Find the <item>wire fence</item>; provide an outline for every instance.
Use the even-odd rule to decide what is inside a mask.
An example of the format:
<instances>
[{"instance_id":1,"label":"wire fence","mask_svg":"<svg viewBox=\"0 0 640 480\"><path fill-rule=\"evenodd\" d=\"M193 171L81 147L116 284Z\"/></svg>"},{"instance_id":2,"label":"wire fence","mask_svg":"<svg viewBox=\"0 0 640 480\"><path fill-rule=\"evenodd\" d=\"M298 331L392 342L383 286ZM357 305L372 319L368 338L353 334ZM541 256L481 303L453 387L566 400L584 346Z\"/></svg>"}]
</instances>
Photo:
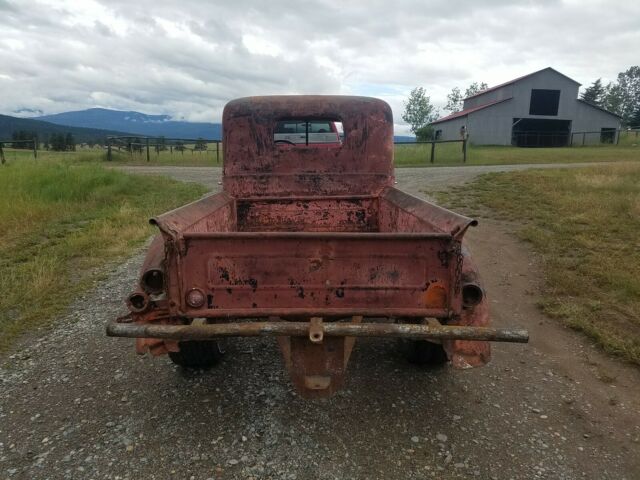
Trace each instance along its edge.
<instances>
[{"instance_id":1,"label":"wire fence","mask_svg":"<svg viewBox=\"0 0 640 480\"><path fill-rule=\"evenodd\" d=\"M395 158L397 164L405 164L436 163L436 157L441 158L447 161L461 161L466 164L468 149L468 139L460 139L458 140L444 140L422 141L408 142L404 141L394 142ZM459 148L454 147L455 144L460 144ZM425 148L428 144L429 148Z\"/></svg>"},{"instance_id":2,"label":"wire fence","mask_svg":"<svg viewBox=\"0 0 640 480\"><path fill-rule=\"evenodd\" d=\"M164 151L172 156L175 152L184 155L184 151L201 154L205 154L210 151L214 153L215 162L219 164L221 159L221 140L175 138L155 137L125 136L110 136L106 138L107 161L112 161L114 150L120 152L124 151L132 157L136 154L141 155L146 154L146 161L150 163L152 153L158 158Z\"/></svg>"},{"instance_id":3,"label":"wire fence","mask_svg":"<svg viewBox=\"0 0 640 480\"><path fill-rule=\"evenodd\" d=\"M6 146L11 145L12 148L16 148L27 149L32 148L34 159L37 159L38 153L38 143L37 139L33 139L29 140L0 140L0 164L6 164L5 152L4 150ZM24 144L27 147L23 147Z\"/></svg>"}]
</instances>

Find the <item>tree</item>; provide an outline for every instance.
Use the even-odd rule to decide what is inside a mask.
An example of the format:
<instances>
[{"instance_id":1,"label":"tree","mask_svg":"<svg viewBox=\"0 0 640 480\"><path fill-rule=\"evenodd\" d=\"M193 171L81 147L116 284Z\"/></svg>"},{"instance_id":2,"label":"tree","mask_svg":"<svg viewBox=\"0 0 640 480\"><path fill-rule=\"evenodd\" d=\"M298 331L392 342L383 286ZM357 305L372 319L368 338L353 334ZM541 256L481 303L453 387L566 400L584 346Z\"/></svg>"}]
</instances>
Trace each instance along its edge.
<instances>
[{"instance_id":1,"label":"tree","mask_svg":"<svg viewBox=\"0 0 640 480\"><path fill-rule=\"evenodd\" d=\"M580 96L582 100L594 105L602 106L605 99L606 87L602 83L601 79L599 78L588 87L585 90Z\"/></svg>"},{"instance_id":2,"label":"tree","mask_svg":"<svg viewBox=\"0 0 640 480\"><path fill-rule=\"evenodd\" d=\"M12 144L12 147L16 149L32 149L33 145L30 143L26 143L25 141L37 140L37 134L34 132L30 132L22 130L12 132L12 139L19 143Z\"/></svg>"},{"instance_id":3,"label":"tree","mask_svg":"<svg viewBox=\"0 0 640 480\"><path fill-rule=\"evenodd\" d=\"M607 110L614 113L621 114L623 101L622 96L622 92L619 86L616 84L609 82L604 88L604 92L601 106Z\"/></svg>"},{"instance_id":4,"label":"tree","mask_svg":"<svg viewBox=\"0 0 640 480\"><path fill-rule=\"evenodd\" d=\"M56 151L65 151L66 149L66 144L65 137L63 134L59 134L53 133L55 134L52 134L49 141L51 150Z\"/></svg>"},{"instance_id":5,"label":"tree","mask_svg":"<svg viewBox=\"0 0 640 480\"><path fill-rule=\"evenodd\" d=\"M623 122L627 125L629 125L635 112L640 108L640 66L632 66L627 70L618 74L617 81L621 103L619 114L623 117Z\"/></svg>"},{"instance_id":6,"label":"tree","mask_svg":"<svg viewBox=\"0 0 640 480\"><path fill-rule=\"evenodd\" d=\"M207 150L207 144L205 140L200 137L200 138L197 139L194 148L194 150L199 151L203 151Z\"/></svg>"},{"instance_id":7,"label":"tree","mask_svg":"<svg viewBox=\"0 0 640 480\"><path fill-rule=\"evenodd\" d=\"M488 88L487 84L483 82L474 82L466 88L464 95L458 87L454 87L451 92L447 96L447 103L444 110L454 113L463 110L463 103L464 99L474 95Z\"/></svg>"},{"instance_id":8,"label":"tree","mask_svg":"<svg viewBox=\"0 0 640 480\"><path fill-rule=\"evenodd\" d=\"M74 138L72 134L71 133L67 133L64 141L65 145L65 150L71 151L75 151L76 149L76 143Z\"/></svg>"},{"instance_id":9,"label":"tree","mask_svg":"<svg viewBox=\"0 0 640 480\"><path fill-rule=\"evenodd\" d=\"M458 87L454 87L451 92L447 96L447 103L444 108L448 111L453 113L462 110L463 101L463 97L461 92Z\"/></svg>"},{"instance_id":10,"label":"tree","mask_svg":"<svg viewBox=\"0 0 640 480\"><path fill-rule=\"evenodd\" d=\"M629 123L628 125L632 127L639 128L640 128L640 107L638 107L635 112L631 118Z\"/></svg>"},{"instance_id":11,"label":"tree","mask_svg":"<svg viewBox=\"0 0 640 480\"><path fill-rule=\"evenodd\" d=\"M412 89L407 100L404 104L405 109L402 115L402 119L410 125L410 131L415 134L421 128L426 126L431 122L438 118L439 113L431 103L430 97L426 95L426 90L422 87L417 87Z\"/></svg>"},{"instance_id":12,"label":"tree","mask_svg":"<svg viewBox=\"0 0 640 480\"><path fill-rule=\"evenodd\" d=\"M156 153L167 150L166 141L165 136L161 136L157 138L156 146L155 144Z\"/></svg>"},{"instance_id":13,"label":"tree","mask_svg":"<svg viewBox=\"0 0 640 480\"><path fill-rule=\"evenodd\" d=\"M484 82L473 82L465 91L465 97L463 98L467 98L487 89L488 85Z\"/></svg>"},{"instance_id":14,"label":"tree","mask_svg":"<svg viewBox=\"0 0 640 480\"><path fill-rule=\"evenodd\" d=\"M426 125L417 129L415 133L417 141L432 141L434 138L434 127L430 125Z\"/></svg>"}]
</instances>

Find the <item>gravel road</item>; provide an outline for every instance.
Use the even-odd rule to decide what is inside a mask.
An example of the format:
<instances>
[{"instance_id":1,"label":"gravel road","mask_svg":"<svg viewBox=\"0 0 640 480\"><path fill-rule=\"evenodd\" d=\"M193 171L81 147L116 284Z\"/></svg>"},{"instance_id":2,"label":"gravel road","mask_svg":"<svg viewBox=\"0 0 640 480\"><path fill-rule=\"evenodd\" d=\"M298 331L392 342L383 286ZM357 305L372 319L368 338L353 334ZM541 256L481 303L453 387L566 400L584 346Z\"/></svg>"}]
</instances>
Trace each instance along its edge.
<instances>
[{"instance_id":1,"label":"gravel road","mask_svg":"<svg viewBox=\"0 0 640 480\"><path fill-rule=\"evenodd\" d=\"M544 169L549 168L575 168L598 165L606 165L606 162L593 162L589 163L535 164L447 167L436 167L430 168L416 167L396 168L396 180L401 188L414 194L421 195L426 191L433 190L441 190L447 187L466 183L481 174L495 172L524 170L534 168ZM222 167L185 167L163 166L116 166L117 169L131 173L151 175L166 175L185 182L201 183L216 190L221 179Z\"/></svg>"},{"instance_id":2,"label":"gravel road","mask_svg":"<svg viewBox=\"0 0 640 480\"><path fill-rule=\"evenodd\" d=\"M360 339L350 362L347 388L331 399L305 402L291 390L274 339L230 340L222 365L205 372L183 372L165 358L136 357L130 340L105 338L103 323L124 311L122 300L133 285L143 253L110 268L107 277L81 298L50 329L33 332L0 360L0 478L141 479L418 479L433 478L524 479L640 479L640 372L604 356L584 339L544 318L535 306L539 275L536 258L510 235L509 226L482 219L480 226L469 234L470 245L484 275L496 326L517 325L530 329L532 340L528 345L495 344L493 362L483 369L460 371L448 369L424 370L405 363L392 341ZM436 168L432 169L400 169L397 173L399 187L424 196L424 190L462 183L477 174L505 167ZM199 181L218 189L219 170L192 168L128 168L139 173L165 173L182 180Z\"/></svg>"}]
</instances>

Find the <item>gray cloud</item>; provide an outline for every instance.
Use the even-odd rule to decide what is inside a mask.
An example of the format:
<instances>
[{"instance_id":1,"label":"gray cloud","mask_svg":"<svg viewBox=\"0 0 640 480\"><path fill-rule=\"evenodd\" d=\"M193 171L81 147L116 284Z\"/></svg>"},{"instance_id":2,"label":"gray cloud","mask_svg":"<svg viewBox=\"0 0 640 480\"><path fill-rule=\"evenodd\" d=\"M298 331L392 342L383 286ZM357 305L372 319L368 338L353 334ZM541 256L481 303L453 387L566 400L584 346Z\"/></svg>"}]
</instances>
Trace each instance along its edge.
<instances>
[{"instance_id":1,"label":"gray cloud","mask_svg":"<svg viewBox=\"0 0 640 480\"><path fill-rule=\"evenodd\" d=\"M267 3L244 0L214 3L204 0L184 0L180 2L105 0L0 1L3 31L0 41L0 112L10 113L25 109L39 109L47 113L97 106L167 114L197 121L218 121L225 102L237 96L284 93L341 93L373 95L386 99L393 107L399 132L407 131L400 119L402 101L413 86L425 86L435 103L443 106L448 90L477 80L495 84L549 65L585 84L597 78L614 79L617 73L638 62L636 46L640 44L640 6L633 0L617 2L614 9L606 1L491 1L426 2L410 0L393 3L380 0L364 2L318 1L293 7L290 1L273 0Z\"/></svg>"}]
</instances>

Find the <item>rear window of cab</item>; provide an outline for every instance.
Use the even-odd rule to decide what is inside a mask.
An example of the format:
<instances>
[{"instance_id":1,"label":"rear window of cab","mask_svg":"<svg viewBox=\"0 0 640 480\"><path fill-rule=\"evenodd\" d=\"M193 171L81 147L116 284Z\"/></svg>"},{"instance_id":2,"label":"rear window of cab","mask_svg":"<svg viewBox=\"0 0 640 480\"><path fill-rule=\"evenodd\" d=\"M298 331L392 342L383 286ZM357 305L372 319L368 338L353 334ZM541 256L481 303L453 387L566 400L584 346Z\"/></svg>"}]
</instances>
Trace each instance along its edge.
<instances>
[{"instance_id":1,"label":"rear window of cab","mask_svg":"<svg viewBox=\"0 0 640 480\"><path fill-rule=\"evenodd\" d=\"M341 145L343 136L342 131L342 123L338 121L327 119L288 119L278 121L275 126L274 133L274 144L282 146L298 146L302 145L323 146L337 146Z\"/></svg>"}]
</instances>

